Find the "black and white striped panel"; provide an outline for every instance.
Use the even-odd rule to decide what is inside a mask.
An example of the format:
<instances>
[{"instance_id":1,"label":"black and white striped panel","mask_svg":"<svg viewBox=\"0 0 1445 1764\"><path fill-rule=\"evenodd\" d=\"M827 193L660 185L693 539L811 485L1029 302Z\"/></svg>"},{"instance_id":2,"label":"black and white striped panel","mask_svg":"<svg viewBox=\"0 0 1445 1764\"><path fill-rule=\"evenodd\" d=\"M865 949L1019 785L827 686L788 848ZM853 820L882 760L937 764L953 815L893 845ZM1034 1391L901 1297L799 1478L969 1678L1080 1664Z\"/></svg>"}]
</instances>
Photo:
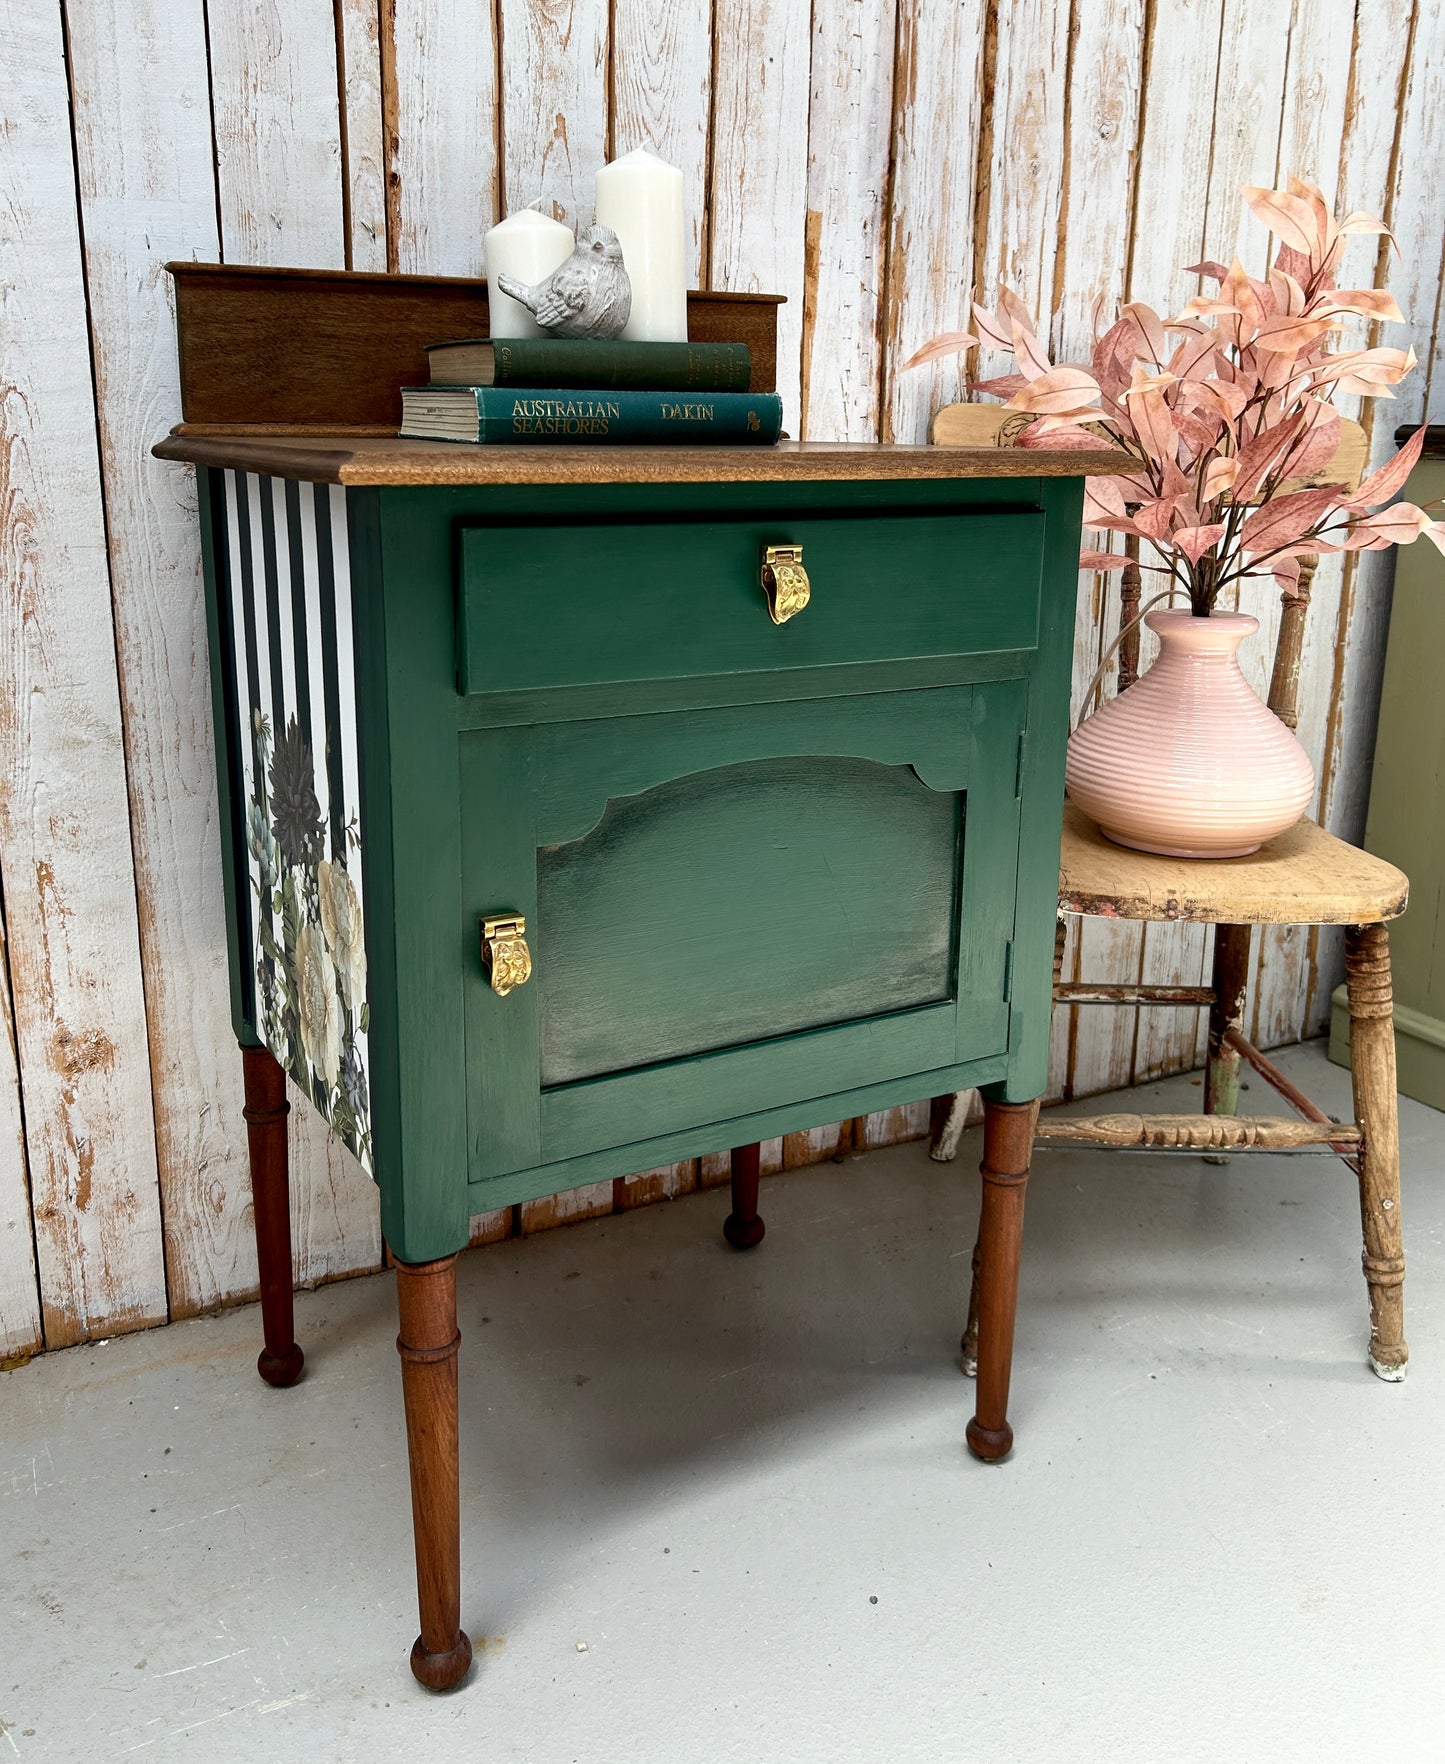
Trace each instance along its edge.
<instances>
[{"instance_id":1,"label":"black and white striped panel","mask_svg":"<svg viewBox=\"0 0 1445 1764\"><path fill-rule=\"evenodd\" d=\"M361 811L351 590L345 489L228 471L224 473L225 582L220 601L233 673L247 888L240 933L249 933L254 1026L262 1039L368 1169L372 1168Z\"/></svg>"}]
</instances>

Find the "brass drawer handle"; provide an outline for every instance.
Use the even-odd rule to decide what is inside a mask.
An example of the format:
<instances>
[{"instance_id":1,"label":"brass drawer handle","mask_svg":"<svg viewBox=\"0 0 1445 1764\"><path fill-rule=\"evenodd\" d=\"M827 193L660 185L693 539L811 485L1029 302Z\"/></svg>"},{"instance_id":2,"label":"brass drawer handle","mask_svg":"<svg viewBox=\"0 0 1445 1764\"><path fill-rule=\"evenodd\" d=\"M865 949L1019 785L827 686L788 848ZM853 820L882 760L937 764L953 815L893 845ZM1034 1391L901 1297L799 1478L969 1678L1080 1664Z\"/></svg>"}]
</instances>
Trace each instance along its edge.
<instances>
[{"instance_id":1,"label":"brass drawer handle","mask_svg":"<svg viewBox=\"0 0 1445 1764\"><path fill-rule=\"evenodd\" d=\"M810 582L802 561L802 546L767 545L763 550L761 576L770 616L775 625L782 625L806 607L810 599Z\"/></svg>"},{"instance_id":2,"label":"brass drawer handle","mask_svg":"<svg viewBox=\"0 0 1445 1764\"><path fill-rule=\"evenodd\" d=\"M532 958L525 938L526 920L516 913L483 918L481 926L481 944L482 962L493 990L500 996L505 996L516 987L526 983L532 974Z\"/></svg>"}]
</instances>

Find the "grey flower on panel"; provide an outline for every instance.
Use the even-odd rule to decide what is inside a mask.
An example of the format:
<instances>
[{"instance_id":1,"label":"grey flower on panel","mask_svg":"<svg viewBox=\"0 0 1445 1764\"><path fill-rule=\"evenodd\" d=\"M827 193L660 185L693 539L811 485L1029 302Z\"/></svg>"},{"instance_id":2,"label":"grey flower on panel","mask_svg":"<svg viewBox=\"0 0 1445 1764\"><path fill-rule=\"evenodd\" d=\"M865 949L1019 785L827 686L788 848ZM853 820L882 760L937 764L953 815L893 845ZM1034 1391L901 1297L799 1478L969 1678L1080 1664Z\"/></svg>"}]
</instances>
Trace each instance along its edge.
<instances>
[{"instance_id":1,"label":"grey flower on panel","mask_svg":"<svg viewBox=\"0 0 1445 1764\"><path fill-rule=\"evenodd\" d=\"M300 927L295 945L295 966L300 1035L305 1054L314 1069L323 1076L328 1088L336 1084L340 1066L341 1038L341 1007L337 992L334 967L321 931L308 921Z\"/></svg>"},{"instance_id":2,"label":"grey flower on panel","mask_svg":"<svg viewBox=\"0 0 1445 1764\"><path fill-rule=\"evenodd\" d=\"M366 1070L354 1043L343 1047L340 1066L340 1081L342 1089L358 1121L364 1121L368 1112L369 1098Z\"/></svg>"},{"instance_id":3,"label":"grey flower on panel","mask_svg":"<svg viewBox=\"0 0 1445 1764\"><path fill-rule=\"evenodd\" d=\"M317 882L321 923L327 946L332 957L343 997L349 1009L359 1007L366 999L367 964L360 902L354 885L344 865L324 859L317 868Z\"/></svg>"},{"instance_id":4,"label":"grey flower on panel","mask_svg":"<svg viewBox=\"0 0 1445 1764\"><path fill-rule=\"evenodd\" d=\"M256 862L262 889L268 892L275 888L280 878L280 852L264 811L258 802L252 801L247 807L247 841L250 852Z\"/></svg>"},{"instance_id":5,"label":"grey flower on panel","mask_svg":"<svg viewBox=\"0 0 1445 1764\"><path fill-rule=\"evenodd\" d=\"M263 955L256 965L262 1023L263 1037L274 1052L278 1046L289 1045L285 1040L286 1030L274 966L269 957Z\"/></svg>"},{"instance_id":6,"label":"grey flower on panel","mask_svg":"<svg viewBox=\"0 0 1445 1764\"><path fill-rule=\"evenodd\" d=\"M293 715L277 738L270 766L271 816L276 841L286 864L310 868L316 862L321 850L322 832L321 810L316 793L312 750Z\"/></svg>"}]
</instances>

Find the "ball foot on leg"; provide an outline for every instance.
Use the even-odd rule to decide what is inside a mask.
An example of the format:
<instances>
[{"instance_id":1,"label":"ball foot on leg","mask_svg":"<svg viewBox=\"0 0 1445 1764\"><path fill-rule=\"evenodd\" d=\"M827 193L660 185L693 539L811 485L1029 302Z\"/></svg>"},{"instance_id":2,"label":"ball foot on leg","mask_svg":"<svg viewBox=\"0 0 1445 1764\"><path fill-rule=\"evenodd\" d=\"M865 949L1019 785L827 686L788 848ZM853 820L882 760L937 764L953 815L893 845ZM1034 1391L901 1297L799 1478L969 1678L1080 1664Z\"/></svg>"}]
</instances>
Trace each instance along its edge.
<instances>
[{"instance_id":1,"label":"ball foot on leg","mask_svg":"<svg viewBox=\"0 0 1445 1764\"><path fill-rule=\"evenodd\" d=\"M304 1354L299 1345L293 1342L290 1348L278 1354L274 1354L264 1347L258 1356L257 1365L261 1378L269 1385L276 1388L285 1388L295 1383L300 1376L304 1365Z\"/></svg>"},{"instance_id":2,"label":"ball foot on leg","mask_svg":"<svg viewBox=\"0 0 1445 1764\"><path fill-rule=\"evenodd\" d=\"M756 1246L765 1236L765 1224L758 1214L758 1196L760 1173L760 1145L753 1144L733 1149L731 1156L731 1195L732 1209L723 1226L724 1238L734 1249L745 1250Z\"/></svg>"},{"instance_id":3,"label":"ball foot on leg","mask_svg":"<svg viewBox=\"0 0 1445 1764\"><path fill-rule=\"evenodd\" d=\"M966 1426L966 1439L969 1450L975 1458L988 1463L1000 1462L1008 1456L1013 1446L1013 1430L1007 1422L996 1428L985 1428L973 1417Z\"/></svg>"},{"instance_id":4,"label":"ball foot on leg","mask_svg":"<svg viewBox=\"0 0 1445 1764\"><path fill-rule=\"evenodd\" d=\"M754 1247L761 1242L765 1234L765 1222L759 1217L740 1220L736 1214L730 1214L724 1222L723 1230L726 1241L735 1249L744 1250Z\"/></svg>"},{"instance_id":5,"label":"ball foot on leg","mask_svg":"<svg viewBox=\"0 0 1445 1764\"><path fill-rule=\"evenodd\" d=\"M440 1653L426 1650L422 1637L418 1636L410 1655L410 1664L413 1675L425 1688L435 1691L449 1690L459 1684L469 1670L473 1655L471 1641L465 1633L459 1631L455 1645L450 1650Z\"/></svg>"}]
</instances>

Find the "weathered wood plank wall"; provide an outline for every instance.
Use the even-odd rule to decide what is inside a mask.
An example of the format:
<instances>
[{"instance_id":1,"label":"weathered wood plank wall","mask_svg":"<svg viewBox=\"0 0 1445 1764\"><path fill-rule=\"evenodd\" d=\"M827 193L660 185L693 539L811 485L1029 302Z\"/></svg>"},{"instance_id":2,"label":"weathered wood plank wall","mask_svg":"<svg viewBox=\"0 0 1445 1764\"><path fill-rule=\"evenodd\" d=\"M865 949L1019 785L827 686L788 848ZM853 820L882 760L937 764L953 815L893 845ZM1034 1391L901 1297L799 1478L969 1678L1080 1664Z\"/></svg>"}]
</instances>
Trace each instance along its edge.
<instances>
[{"instance_id":1,"label":"weathered wood plank wall","mask_svg":"<svg viewBox=\"0 0 1445 1764\"><path fill-rule=\"evenodd\" d=\"M1393 220L1401 253L1393 275L1423 367L1395 403L1363 411L1378 458L1398 420L1445 416L1440 305L1445 208L1431 137L1445 98L1445 0L828 0L276 0L260 9L239 0L4 0L0 7L0 133L4 562L0 739L0 1357L193 1314L254 1290L238 1074L228 1020L193 482L147 454L178 408L166 257L476 273L484 230L501 211L534 200L583 220L598 161L646 142L684 169L697 285L783 292L780 381L795 433L921 440L932 408L960 394L956 364L904 375L899 364L929 333L962 322L966 285L1005 278L1048 316L1056 345L1080 354L1095 294L1126 294L1172 308L1189 292L1175 271L1203 251L1260 260L1265 239L1239 216L1234 186L1296 171ZM1301 733L1320 764L1320 814L1349 835L1362 825L1391 560L1371 554L1320 566L1303 668ZM380 1265L373 1189L300 1107L293 1112L294 1224L301 1278L319 1280ZM1201 1047L1193 1014L1069 1012L1056 1025L1054 1088L1079 1095L1195 1063ZM1267 1045L1321 1030L1339 957L1330 937L1282 930L1260 946L1250 1008ZM1069 973L1196 983L1209 957L1199 932L1093 923L1070 935ZM478 1241L725 1180L725 1161L709 1157L476 1221ZM777 1169L922 1130L918 1107L773 1141L764 1167ZM1079 700L1117 623L1113 596L1089 577L1080 582L1075 685ZM1249 603L1271 633L1277 613L1266 594Z\"/></svg>"}]
</instances>

